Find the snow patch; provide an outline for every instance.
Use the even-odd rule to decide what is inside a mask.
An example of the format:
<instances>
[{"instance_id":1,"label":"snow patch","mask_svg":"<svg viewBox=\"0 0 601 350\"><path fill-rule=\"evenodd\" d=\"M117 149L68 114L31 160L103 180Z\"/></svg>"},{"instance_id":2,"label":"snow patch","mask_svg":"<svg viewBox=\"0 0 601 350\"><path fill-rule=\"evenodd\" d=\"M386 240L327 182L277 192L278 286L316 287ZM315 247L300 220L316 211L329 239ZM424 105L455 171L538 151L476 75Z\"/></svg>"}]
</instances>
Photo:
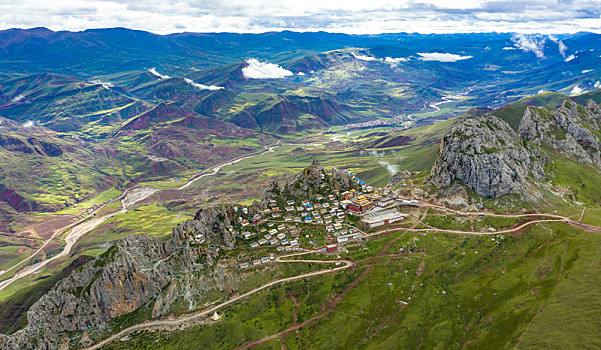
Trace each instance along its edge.
<instances>
[{"instance_id":1,"label":"snow patch","mask_svg":"<svg viewBox=\"0 0 601 350\"><path fill-rule=\"evenodd\" d=\"M514 35L511 40L514 42L514 46L519 49L525 52L532 52L539 58L545 58L543 51L546 40L545 38L537 38L537 36L528 36L524 34L519 33Z\"/></svg>"},{"instance_id":2,"label":"snow patch","mask_svg":"<svg viewBox=\"0 0 601 350\"><path fill-rule=\"evenodd\" d=\"M198 83L195 82L190 79L186 78L184 78L184 81L190 85L195 87L201 90L210 90L212 91L224 89L224 87L217 86L213 85L206 85Z\"/></svg>"},{"instance_id":3,"label":"snow patch","mask_svg":"<svg viewBox=\"0 0 601 350\"><path fill-rule=\"evenodd\" d=\"M171 76L161 74L155 69L157 68L150 68L148 71L152 74L160 78L161 79L169 79L170 77Z\"/></svg>"},{"instance_id":4,"label":"snow patch","mask_svg":"<svg viewBox=\"0 0 601 350\"><path fill-rule=\"evenodd\" d=\"M450 62L455 62L461 60L469 59L473 57L474 56L463 56L455 54L445 53L433 52L431 53L418 53L421 57L419 58L423 61L427 61Z\"/></svg>"},{"instance_id":5,"label":"snow patch","mask_svg":"<svg viewBox=\"0 0 601 350\"><path fill-rule=\"evenodd\" d=\"M261 62L254 58L250 58L245 61L247 66L242 69L243 76L248 79L280 79L288 76L292 76L294 74L292 72L279 66L279 65L267 62Z\"/></svg>"}]
</instances>

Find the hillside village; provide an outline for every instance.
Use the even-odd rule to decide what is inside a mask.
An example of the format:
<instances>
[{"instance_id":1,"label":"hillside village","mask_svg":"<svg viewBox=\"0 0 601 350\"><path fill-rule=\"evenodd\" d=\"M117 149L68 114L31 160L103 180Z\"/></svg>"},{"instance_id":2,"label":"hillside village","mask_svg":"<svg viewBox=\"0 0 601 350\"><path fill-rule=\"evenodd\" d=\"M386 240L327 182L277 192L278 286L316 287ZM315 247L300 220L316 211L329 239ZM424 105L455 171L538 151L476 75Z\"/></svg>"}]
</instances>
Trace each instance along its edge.
<instances>
[{"instance_id":1,"label":"hillside village","mask_svg":"<svg viewBox=\"0 0 601 350\"><path fill-rule=\"evenodd\" d=\"M420 201L403 199L389 187L375 188L351 172L343 171L357 187L349 190L336 190L329 187L325 181L321 183L316 194L310 198L300 198L292 195L270 199L265 209L251 216L248 207L234 207L238 214L236 225L228 229L250 249L260 251L260 256L238 264L238 270L271 262L275 259L275 251L280 252L307 249L334 252L338 250L339 246L351 242L362 242L368 234L363 231L404 220L407 215L400 210L399 206L418 206ZM195 244L203 243L203 236L197 236ZM329 175L322 173L322 179Z\"/></svg>"}]
</instances>

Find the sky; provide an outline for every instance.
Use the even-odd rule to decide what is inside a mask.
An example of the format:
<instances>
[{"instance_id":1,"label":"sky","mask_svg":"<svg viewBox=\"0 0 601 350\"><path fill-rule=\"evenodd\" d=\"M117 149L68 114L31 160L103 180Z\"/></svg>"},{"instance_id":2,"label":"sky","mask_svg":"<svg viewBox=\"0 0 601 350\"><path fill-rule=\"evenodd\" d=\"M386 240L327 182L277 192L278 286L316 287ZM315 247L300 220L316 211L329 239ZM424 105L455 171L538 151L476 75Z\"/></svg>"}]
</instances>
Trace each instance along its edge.
<instances>
[{"instance_id":1,"label":"sky","mask_svg":"<svg viewBox=\"0 0 601 350\"><path fill-rule=\"evenodd\" d=\"M422 0L194 0L0 0L0 29L44 27L54 30L65 30L78 31L93 28L122 27L144 30L160 34L183 32L259 32L289 30L302 31L322 31L356 34L366 34L394 32L445 33L470 32L571 33L582 31L601 32L601 0L503 0L485 1L463 0L442 1Z\"/></svg>"}]
</instances>

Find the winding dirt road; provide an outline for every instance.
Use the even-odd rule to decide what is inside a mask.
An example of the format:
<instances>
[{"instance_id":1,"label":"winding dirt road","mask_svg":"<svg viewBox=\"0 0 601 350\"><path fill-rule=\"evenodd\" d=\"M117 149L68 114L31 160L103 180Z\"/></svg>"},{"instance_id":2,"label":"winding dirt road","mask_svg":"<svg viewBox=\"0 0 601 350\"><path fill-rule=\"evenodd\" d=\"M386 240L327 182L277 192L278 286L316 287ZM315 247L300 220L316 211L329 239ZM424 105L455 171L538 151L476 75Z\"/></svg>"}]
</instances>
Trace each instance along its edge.
<instances>
[{"instance_id":1,"label":"winding dirt road","mask_svg":"<svg viewBox=\"0 0 601 350\"><path fill-rule=\"evenodd\" d=\"M279 279L273 281L242 294L222 303L199 312L183 315L173 319L169 319L149 321L138 324L128 327L90 347L84 348L84 350L93 350L98 349L107 344L123 337L135 331L166 327L176 327L189 322L196 321L200 318L207 316L222 308L273 286L284 283L320 275L328 274L347 269L355 265L353 261L344 259L332 260L317 260L309 259L287 260L286 258L308 254L316 252L314 251L306 251L304 252L291 254L275 258L275 263L313 263L336 264L343 264L339 266L325 270L321 270L300 275Z\"/></svg>"},{"instance_id":2,"label":"winding dirt road","mask_svg":"<svg viewBox=\"0 0 601 350\"><path fill-rule=\"evenodd\" d=\"M68 230L71 230L65 238L65 247L60 253L49 259L42 261L17 272L11 277L0 282L0 291L4 289L14 282L22 278L37 272L51 262L66 256L70 253L72 248L80 238L110 218L116 215L125 213L134 205L160 190L146 186L135 186L125 190L122 194L98 208L87 216L76 222L56 230L50 238L44 242L42 246L23 260L4 271L0 272L0 277L24 264L38 254L54 240ZM182 190L187 188L196 181L204 177L216 175L222 168L259 155L272 152L281 145L280 140L274 145L266 146L264 150L245 155L223 163L216 165L193 176L188 182L177 189ZM99 211L109 205L121 199L121 210L102 216L95 216Z\"/></svg>"},{"instance_id":3,"label":"winding dirt road","mask_svg":"<svg viewBox=\"0 0 601 350\"><path fill-rule=\"evenodd\" d=\"M136 203L145 199L157 191L156 189L145 187L140 187L127 190L121 197L122 210L98 217L89 218L72 225L73 228L65 238L65 247L61 252L51 258L47 259L23 269L10 278L0 282L0 290L2 290L17 280L24 277L37 272L51 262L68 255L75 244L81 237L96 227L115 215L125 213ZM27 260L32 257L31 255ZM49 242L48 240L45 245Z\"/></svg>"}]
</instances>

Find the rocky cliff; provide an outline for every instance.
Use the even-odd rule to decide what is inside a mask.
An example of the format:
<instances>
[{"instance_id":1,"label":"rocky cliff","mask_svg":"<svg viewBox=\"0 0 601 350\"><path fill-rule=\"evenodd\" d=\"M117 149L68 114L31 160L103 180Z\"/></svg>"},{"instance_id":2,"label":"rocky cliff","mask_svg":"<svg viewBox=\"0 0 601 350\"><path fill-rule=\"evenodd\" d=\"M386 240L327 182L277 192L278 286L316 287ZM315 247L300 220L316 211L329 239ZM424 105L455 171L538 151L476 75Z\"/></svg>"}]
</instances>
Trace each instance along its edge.
<instances>
[{"instance_id":1,"label":"rocky cliff","mask_svg":"<svg viewBox=\"0 0 601 350\"><path fill-rule=\"evenodd\" d=\"M566 156L583 163L590 163L601 167L600 149L601 142L594 132L599 133L599 123L601 123L601 109L594 101L589 100L586 107L581 106L570 100L565 100L560 108L550 111L544 108L527 107L518 130L520 138L539 145L546 144Z\"/></svg>"},{"instance_id":2,"label":"rocky cliff","mask_svg":"<svg viewBox=\"0 0 601 350\"><path fill-rule=\"evenodd\" d=\"M227 266L220 253L234 249L236 242L236 231L240 229L242 220L251 218L264 210L267 204L256 202L249 206L222 205L198 210L193 219L182 222L173 228L170 238L165 241L143 235L134 235L118 241L109 249L97 258L75 270L32 305L27 314L28 326L9 337L0 334L0 349L56 349L67 345L77 347L89 345L92 337L97 340L123 326L123 319L144 319L169 315L177 311L193 310L207 301L208 295L228 294L239 290L247 275L237 273ZM347 172L335 169L327 175L319 162L315 162L291 184L286 184L283 189L274 184L278 192L285 189L306 197L313 195L326 186L342 189L354 188L356 184Z\"/></svg>"},{"instance_id":3,"label":"rocky cliff","mask_svg":"<svg viewBox=\"0 0 601 350\"><path fill-rule=\"evenodd\" d=\"M543 107L529 107L525 109L516 132L503 120L490 114L465 120L446 134L442 141L439 154L428 180L444 193L456 182L463 184L483 197L497 197L511 193L523 195L533 191L524 191L533 188L532 184L546 179L544 165L550 158L542 149L549 147L564 156L582 163L588 163L601 167L601 141L599 140L601 119L601 107L591 100L583 106L566 99L558 109L550 109Z\"/></svg>"},{"instance_id":4,"label":"rocky cliff","mask_svg":"<svg viewBox=\"0 0 601 350\"><path fill-rule=\"evenodd\" d=\"M174 308L193 308L208 292L215 291L228 293L239 288L240 278L223 267L218 259L220 250L209 247L232 248L236 238L229 230L235 223L235 209L229 206L199 210L194 219L183 222L174 228L170 239L166 241L142 235L131 236L121 240L100 256L72 273L36 302L27 313L28 326L10 337L0 335L0 349L56 349L68 339L67 335L70 331L79 334L86 331L102 332L110 329L112 320L131 313L146 305L152 308L152 316L162 316L173 312Z\"/></svg>"},{"instance_id":5,"label":"rocky cliff","mask_svg":"<svg viewBox=\"0 0 601 350\"><path fill-rule=\"evenodd\" d=\"M537 149L532 148L521 142L514 130L504 121L492 115L486 115L473 119L469 119L454 128L443 138L439 154L429 180L439 188L447 187L455 181L460 181L480 195L486 197L496 197L510 193L519 193L525 190L529 179L542 180L546 177L543 168L544 164Z\"/></svg>"}]
</instances>

